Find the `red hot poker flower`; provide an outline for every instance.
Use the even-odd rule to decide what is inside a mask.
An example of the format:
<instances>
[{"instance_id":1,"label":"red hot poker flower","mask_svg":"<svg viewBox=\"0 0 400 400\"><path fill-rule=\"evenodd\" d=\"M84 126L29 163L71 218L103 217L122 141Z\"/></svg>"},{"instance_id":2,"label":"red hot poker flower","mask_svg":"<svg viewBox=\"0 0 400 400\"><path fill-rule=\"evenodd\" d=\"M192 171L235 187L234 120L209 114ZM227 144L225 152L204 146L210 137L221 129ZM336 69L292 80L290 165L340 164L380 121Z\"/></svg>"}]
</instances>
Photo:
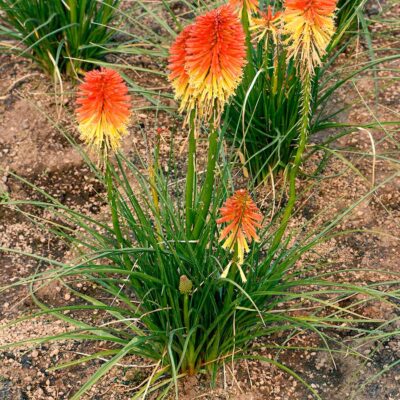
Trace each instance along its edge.
<instances>
[{"instance_id":1,"label":"red hot poker flower","mask_svg":"<svg viewBox=\"0 0 400 400\"><path fill-rule=\"evenodd\" d=\"M320 25L324 22L319 20L321 16L329 16L335 11L336 7L337 0L286 0L285 7L288 9L300 11L308 20L313 21Z\"/></svg>"},{"instance_id":2,"label":"red hot poker flower","mask_svg":"<svg viewBox=\"0 0 400 400\"><path fill-rule=\"evenodd\" d=\"M231 251L235 251L237 256L237 265L242 265L244 261L244 254L249 251L248 243L259 240L256 230L261 226L262 216L260 212L247 190L242 189L235 192L234 195L227 199L220 211L222 217L217 220L217 224L228 223L228 225L222 230L219 241L226 239L222 247Z\"/></svg>"},{"instance_id":3,"label":"red hot poker flower","mask_svg":"<svg viewBox=\"0 0 400 400\"><path fill-rule=\"evenodd\" d=\"M116 151L120 145L121 136L126 133L127 129L126 127L131 114L130 97L128 94L128 89L121 76L115 70L104 68L98 70L94 70L86 73L84 81L78 88L77 104L80 106L76 111L77 118L82 139L88 146L92 147L100 153L107 154L109 150Z\"/></svg>"},{"instance_id":4,"label":"red hot poker flower","mask_svg":"<svg viewBox=\"0 0 400 400\"><path fill-rule=\"evenodd\" d=\"M218 115L220 115L227 100L234 92L241 80L246 54L244 31L240 22L232 7L228 5L224 5L201 16L197 17L186 42L186 60L185 69L189 77L189 83L197 101L200 114L209 117L216 106Z\"/></svg>"}]
</instances>

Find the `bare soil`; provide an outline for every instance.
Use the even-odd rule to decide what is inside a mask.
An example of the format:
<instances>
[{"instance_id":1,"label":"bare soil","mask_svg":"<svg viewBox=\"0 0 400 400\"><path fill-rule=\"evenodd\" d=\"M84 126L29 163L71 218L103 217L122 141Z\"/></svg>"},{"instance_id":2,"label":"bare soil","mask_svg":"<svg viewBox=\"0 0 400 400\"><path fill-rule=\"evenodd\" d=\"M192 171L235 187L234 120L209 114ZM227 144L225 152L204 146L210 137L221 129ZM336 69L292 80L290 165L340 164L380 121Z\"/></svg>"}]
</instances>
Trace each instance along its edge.
<instances>
[{"instance_id":1,"label":"bare soil","mask_svg":"<svg viewBox=\"0 0 400 400\"><path fill-rule=\"evenodd\" d=\"M361 284L388 280L387 272L400 273L400 182L398 165L381 157L374 160L371 153L399 160L400 127L384 126L379 129L360 130L337 141L334 146L340 156L331 157L316 186L305 201L299 203L290 229L297 229L308 221L315 228L370 191L371 185L382 186L358 205L340 224L339 229L354 229L354 233L332 239L318 248L318 252L308 257L325 259L332 269L349 269L343 280ZM63 98L54 94L54 89L48 78L29 61L0 54L0 198L40 200L40 198L27 182L38 186L65 204L94 217L104 214L106 206L104 189L62 133L66 132L77 138L73 114L73 83L65 82ZM63 370L49 371L50 367L93 351L93 344L82 341L60 341L21 346L0 352L0 400L37 400L68 399L101 364L101 359ZM368 359L364 364L349 356L337 355L334 363L327 353L300 351L283 354L282 358L299 373L327 400L349 399L366 379L382 371L389 365L400 359L400 337L392 338L381 345L362 349ZM49 268L44 260L30 258L17 252L33 253L59 261L69 260L69 245L30 221L30 213L46 218L46 211L31 207L22 207L23 212L0 205L0 246L14 249L14 253L0 253L0 288ZM275 367L261 362L249 361L226 365L216 389L211 389L206 377L190 378L181 383L181 399L203 399L304 400L313 398L296 380ZM400 61L396 60L385 64L379 74L382 78L377 102L374 93L374 85L371 72L366 72L340 92L332 110L343 104L351 106L348 112L339 118L357 124L398 120L400 113ZM16 286L0 292L0 345L39 336L66 332L72 328L65 322L46 316L39 316L9 328L5 324L37 309L27 287ZM165 152L169 149L169 140L178 123L170 116L141 112L136 114L123 146L124 152L136 162L149 157L155 136L161 127ZM124 365L116 368L88 393L86 399L129 399L134 389L151 370L146 360L124 359ZM396 400L400 398L400 363L368 384L356 395L355 400ZM400 29L387 32L387 24L375 23L372 27L373 46L377 49L386 48L380 55L394 53L400 42ZM38 290L35 295L41 300L59 306L73 303L76 299L60 284L55 282ZM391 319L399 316L388 306L371 304L361 312L372 318ZM360 48L346 54L338 63L361 62L366 43L360 43ZM319 342L311 333L296 336L295 344L309 346ZM384 20L394 19L400 15L400 4L394 4L385 11ZM254 353L270 356L265 340L259 339L254 344ZM320 152L306 163L303 172L313 172L320 156ZM260 188L258 202L269 201L268 188ZM180 149L185 142L185 134L177 132L176 148ZM352 342L350 332L337 340ZM82 290L95 291L94 287L82 285ZM98 343L95 350L103 349L106 343ZM390 329L400 330L400 323ZM88 321L97 316L88 314ZM351 161L352 168L342 159ZM356 271L362 268L373 272ZM133 77L145 81L147 77Z\"/></svg>"}]
</instances>

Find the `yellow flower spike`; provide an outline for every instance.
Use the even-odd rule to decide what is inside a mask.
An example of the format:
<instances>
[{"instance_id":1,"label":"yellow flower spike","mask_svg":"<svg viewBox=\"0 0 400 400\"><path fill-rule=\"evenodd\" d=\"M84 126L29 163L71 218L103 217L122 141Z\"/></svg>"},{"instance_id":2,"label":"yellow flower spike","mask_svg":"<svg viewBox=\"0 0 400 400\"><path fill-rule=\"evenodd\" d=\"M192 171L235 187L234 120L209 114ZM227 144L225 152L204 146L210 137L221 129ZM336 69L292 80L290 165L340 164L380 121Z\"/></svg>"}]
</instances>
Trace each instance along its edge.
<instances>
[{"instance_id":1,"label":"yellow flower spike","mask_svg":"<svg viewBox=\"0 0 400 400\"><path fill-rule=\"evenodd\" d=\"M326 54L326 50L335 32L334 16L334 12L336 8L337 0L286 0L285 4L284 21L284 32L287 36L288 52L288 57L295 59L300 67L302 74L307 73L313 76L315 67L321 65L321 59Z\"/></svg>"}]
</instances>

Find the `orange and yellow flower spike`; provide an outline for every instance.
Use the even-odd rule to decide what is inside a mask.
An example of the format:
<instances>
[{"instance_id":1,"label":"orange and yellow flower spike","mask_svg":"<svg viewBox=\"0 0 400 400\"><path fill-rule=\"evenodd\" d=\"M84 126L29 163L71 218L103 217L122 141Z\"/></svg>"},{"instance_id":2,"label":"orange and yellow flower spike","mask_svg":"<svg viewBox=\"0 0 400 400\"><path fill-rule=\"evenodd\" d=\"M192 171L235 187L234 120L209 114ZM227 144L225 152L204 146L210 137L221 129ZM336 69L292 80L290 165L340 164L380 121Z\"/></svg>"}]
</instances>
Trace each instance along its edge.
<instances>
[{"instance_id":1,"label":"orange and yellow flower spike","mask_svg":"<svg viewBox=\"0 0 400 400\"><path fill-rule=\"evenodd\" d=\"M239 19L231 6L227 4L196 18L195 22L184 30L177 38L171 47L170 51L169 68L171 72L169 78L172 82L176 95L181 101L181 111L197 109L199 115L205 118L210 118L215 109L218 118L221 114L224 106L239 84L241 80L246 58L245 35Z\"/></svg>"},{"instance_id":2,"label":"orange and yellow flower spike","mask_svg":"<svg viewBox=\"0 0 400 400\"><path fill-rule=\"evenodd\" d=\"M221 232L219 240L225 240L223 248L235 253L237 259L233 260L239 268L242 279L245 283L246 279L240 265L244 264L244 254L249 251L249 244L253 241L259 241L256 229L260 227L263 218L260 212L247 190L242 189L235 192L224 204L220 211L221 217L217 221L218 224L229 223ZM230 265L224 272L223 277L227 275Z\"/></svg>"},{"instance_id":3,"label":"orange and yellow flower spike","mask_svg":"<svg viewBox=\"0 0 400 400\"><path fill-rule=\"evenodd\" d=\"M190 83L198 100L199 114L209 118L215 108L219 116L222 112L223 107L240 83L246 58L245 37L242 26L232 7L228 3L197 18L187 41L187 49L186 66Z\"/></svg>"},{"instance_id":4,"label":"orange and yellow flower spike","mask_svg":"<svg viewBox=\"0 0 400 400\"><path fill-rule=\"evenodd\" d=\"M334 14L336 8L337 0L285 0L284 25L285 32L288 37L288 54L290 58L296 59L303 73L307 72L312 76L315 67L321 65L321 58L326 54L326 49L330 42L335 31Z\"/></svg>"},{"instance_id":5,"label":"orange and yellow flower spike","mask_svg":"<svg viewBox=\"0 0 400 400\"><path fill-rule=\"evenodd\" d=\"M87 145L95 150L103 156L107 155L109 151L114 151L119 148L122 135L126 134L127 130L127 126L131 113L130 98L127 87L121 76L116 71L102 67L100 70L94 70L87 73L84 78L84 82L78 87L77 103L79 107L76 112L81 138Z\"/></svg>"},{"instance_id":6,"label":"orange and yellow flower spike","mask_svg":"<svg viewBox=\"0 0 400 400\"><path fill-rule=\"evenodd\" d=\"M268 5L267 12L260 12L260 17L254 17L251 21L251 31L255 32L255 40L258 42L265 38L266 38L266 46L268 43L268 36L271 35L275 44L278 42L278 38L281 30L280 22L281 22L282 13L280 12L273 13L273 10L271 6Z\"/></svg>"}]
</instances>

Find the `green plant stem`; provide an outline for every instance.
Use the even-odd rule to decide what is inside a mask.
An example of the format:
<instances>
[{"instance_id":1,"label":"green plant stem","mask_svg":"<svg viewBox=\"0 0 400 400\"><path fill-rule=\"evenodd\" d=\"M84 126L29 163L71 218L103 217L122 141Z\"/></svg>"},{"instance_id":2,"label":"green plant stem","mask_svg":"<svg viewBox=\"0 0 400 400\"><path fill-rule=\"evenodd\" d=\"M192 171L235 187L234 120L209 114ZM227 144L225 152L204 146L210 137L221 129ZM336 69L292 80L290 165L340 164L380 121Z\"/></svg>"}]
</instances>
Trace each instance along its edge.
<instances>
[{"instance_id":1,"label":"green plant stem","mask_svg":"<svg viewBox=\"0 0 400 400\"><path fill-rule=\"evenodd\" d=\"M187 350L187 357L189 373L190 375L194 375L195 374L195 370L194 349L193 341L190 337ZM190 329L189 308L189 295L185 293L184 298L183 312L184 314L184 322L186 329L186 334L189 335L190 333Z\"/></svg>"},{"instance_id":2,"label":"green plant stem","mask_svg":"<svg viewBox=\"0 0 400 400\"><path fill-rule=\"evenodd\" d=\"M246 49L247 58L248 62L245 67L243 79L246 88L249 88L254 77L256 73L255 70L254 63L249 60L253 59L253 54L251 38L250 27L249 17L247 7L245 1L243 4L243 8L242 12L241 19L242 24L245 35ZM253 96L253 93L251 91L250 96Z\"/></svg>"},{"instance_id":3,"label":"green plant stem","mask_svg":"<svg viewBox=\"0 0 400 400\"><path fill-rule=\"evenodd\" d=\"M296 178L302 161L302 157L306 147L309 127L309 117L311 109L311 79L310 74L306 71L303 80L302 113L299 130L299 143L294 160L289 172L289 197L287 205L284 211L280 225L274 236L271 246L272 250L277 249L284 234L295 204L296 198Z\"/></svg>"},{"instance_id":4,"label":"green plant stem","mask_svg":"<svg viewBox=\"0 0 400 400\"><path fill-rule=\"evenodd\" d=\"M226 309L230 307L232 300L234 288L234 284L229 283L229 285L224 302L224 309ZM236 262L237 259L236 254L237 252L235 251L234 261L233 261L228 275L228 279L234 281L235 279L236 274L238 270Z\"/></svg>"},{"instance_id":5,"label":"green plant stem","mask_svg":"<svg viewBox=\"0 0 400 400\"><path fill-rule=\"evenodd\" d=\"M114 232L116 236L118 243L118 247L123 250L124 246L124 240L120 226L118 214L117 210L117 206L114 194L112 174L109 162L106 160L106 172L105 176L107 188L108 199L111 211L112 221ZM122 257L126 268L131 270L133 265L132 262L127 254L123 254Z\"/></svg>"},{"instance_id":6,"label":"green plant stem","mask_svg":"<svg viewBox=\"0 0 400 400\"><path fill-rule=\"evenodd\" d=\"M203 187L200 195L199 204L199 211L196 217L193 232L192 238L197 240L201 231L204 226L211 201L212 195L214 188L215 172L215 168L218 155L218 129L214 126L214 122L212 119L210 123L211 131L209 138L209 142L208 157L206 175Z\"/></svg>"},{"instance_id":7,"label":"green plant stem","mask_svg":"<svg viewBox=\"0 0 400 400\"><path fill-rule=\"evenodd\" d=\"M213 341L212 346L207 358L209 360L216 360L218 357L218 350L220 346L221 334L219 327L218 327L216 332L212 339ZM222 312L226 312L229 316L230 311L229 311L232 307L232 300L234 292L234 285L228 282L228 286L225 297L223 299ZM232 262L227 278L232 281L234 281L238 270L237 265L237 246L236 246ZM215 366L213 363L209 363L207 370L212 374L215 370Z\"/></svg>"},{"instance_id":8,"label":"green plant stem","mask_svg":"<svg viewBox=\"0 0 400 400\"><path fill-rule=\"evenodd\" d=\"M154 160L153 164L149 169L149 181L151 188L151 192L153 200L154 206L154 211L156 216L155 220L155 224L161 248L163 248L162 241L162 228L160 224L160 210L159 197L157 189L157 178L159 171L159 161L160 139L160 135L157 135L156 143L154 153Z\"/></svg>"},{"instance_id":9,"label":"green plant stem","mask_svg":"<svg viewBox=\"0 0 400 400\"><path fill-rule=\"evenodd\" d=\"M245 32L245 36L247 48L247 60L251 60L252 55L251 48L251 36L249 27L250 27L249 19L248 14L246 3L244 1L242 11L241 20L244 32ZM254 64L250 63L248 65L252 66Z\"/></svg>"},{"instance_id":10,"label":"green plant stem","mask_svg":"<svg viewBox=\"0 0 400 400\"><path fill-rule=\"evenodd\" d=\"M186 191L185 195L186 207L186 228L187 236L190 237L194 218L194 211L193 202L194 195L196 176L195 160L196 158L196 149L195 126L195 110L192 110L190 115L188 156L188 166L186 180Z\"/></svg>"},{"instance_id":11,"label":"green plant stem","mask_svg":"<svg viewBox=\"0 0 400 400\"><path fill-rule=\"evenodd\" d=\"M188 294L184 294L184 305L183 309L184 313L184 321L187 333L188 335L190 330L189 313L189 308L188 306L189 296Z\"/></svg>"}]
</instances>

